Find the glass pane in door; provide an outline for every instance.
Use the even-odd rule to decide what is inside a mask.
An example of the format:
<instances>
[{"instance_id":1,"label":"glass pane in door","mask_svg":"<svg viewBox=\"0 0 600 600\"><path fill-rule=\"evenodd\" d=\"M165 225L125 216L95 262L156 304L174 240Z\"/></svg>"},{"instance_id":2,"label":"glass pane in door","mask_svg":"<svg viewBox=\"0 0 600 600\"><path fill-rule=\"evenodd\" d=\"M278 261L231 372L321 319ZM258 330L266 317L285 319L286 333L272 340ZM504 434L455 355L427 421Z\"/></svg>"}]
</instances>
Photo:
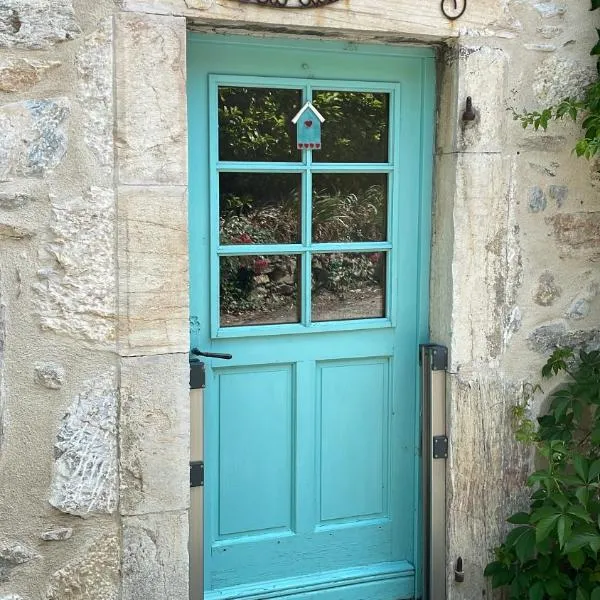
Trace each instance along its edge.
<instances>
[{"instance_id":1,"label":"glass pane in door","mask_svg":"<svg viewBox=\"0 0 600 600\"><path fill-rule=\"evenodd\" d=\"M384 318L386 310L385 303L386 252L355 253L347 252L345 253L321 253L313 255L311 268L312 278L312 288L311 311L313 321L352 320L366 318Z\"/></svg>"},{"instance_id":2,"label":"glass pane in door","mask_svg":"<svg viewBox=\"0 0 600 600\"><path fill-rule=\"evenodd\" d=\"M259 244L296 243L300 242L300 231L301 175L297 173L270 173L222 172L219 176L219 215L220 241L221 245L236 244Z\"/></svg>"},{"instance_id":3,"label":"glass pane in door","mask_svg":"<svg viewBox=\"0 0 600 600\"><path fill-rule=\"evenodd\" d=\"M301 106L302 94L301 89L285 89L254 87L219 86L218 91L219 161L261 161L284 162L300 160L300 151L296 149L295 127L291 120Z\"/></svg>"},{"instance_id":4,"label":"glass pane in door","mask_svg":"<svg viewBox=\"0 0 600 600\"><path fill-rule=\"evenodd\" d=\"M299 285L301 260L299 255L246 255L242 256L220 256L220 325L224 327L247 325L260 325L290 323L296 323L300 321Z\"/></svg>"},{"instance_id":5,"label":"glass pane in door","mask_svg":"<svg viewBox=\"0 0 600 600\"><path fill-rule=\"evenodd\" d=\"M389 97L389 93L358 92L327 90L313 92L313 103L325 119L322 128L322 141L321 150L313 152L314 162L384 163L388 162Z\"/></svg>"},{"instance_id":6,"label":"glass pane in door","mask_svg":"<svg viewBox=\"0 0 600 600\"><path fill-rule=\"evenodd\" d=\"M312 181L313 186L312 201L312 229L314 242L347 242L384 241L387 236L387 173L314 173Z\"/></svg>"}]
</instances>

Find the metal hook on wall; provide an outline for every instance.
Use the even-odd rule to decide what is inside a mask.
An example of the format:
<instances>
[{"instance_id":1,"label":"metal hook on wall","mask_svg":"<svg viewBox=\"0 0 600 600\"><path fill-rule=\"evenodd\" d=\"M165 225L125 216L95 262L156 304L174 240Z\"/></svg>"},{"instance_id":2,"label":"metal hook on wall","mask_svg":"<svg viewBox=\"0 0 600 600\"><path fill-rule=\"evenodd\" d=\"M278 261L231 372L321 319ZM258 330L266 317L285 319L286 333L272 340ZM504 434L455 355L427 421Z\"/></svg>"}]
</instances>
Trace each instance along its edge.
<instances>
[{"instance_id":1,"label":"metal hook on wall","mask_svg":"<svg viewBox=\"0 0 600 600\"><path fill-rule=\"evenodd\" d=\"M464 13L467 7L467 0L441 0L441 10L444 15L448 20L453 21L461 17ZM449 10L448 5L452 5Z\"/></svg>"},{"instance_id":2,"label":"metal hook on wall","mask_svg":"<svg viewBox=\"0 0 600 600\"><path fill-rule=\"evenodd\" d=\"M469 95L466 99L465 110L462 116L463 121L472 121L476 119L476 114L473 108L472 99Z\"/></svg>"}]
</instances>

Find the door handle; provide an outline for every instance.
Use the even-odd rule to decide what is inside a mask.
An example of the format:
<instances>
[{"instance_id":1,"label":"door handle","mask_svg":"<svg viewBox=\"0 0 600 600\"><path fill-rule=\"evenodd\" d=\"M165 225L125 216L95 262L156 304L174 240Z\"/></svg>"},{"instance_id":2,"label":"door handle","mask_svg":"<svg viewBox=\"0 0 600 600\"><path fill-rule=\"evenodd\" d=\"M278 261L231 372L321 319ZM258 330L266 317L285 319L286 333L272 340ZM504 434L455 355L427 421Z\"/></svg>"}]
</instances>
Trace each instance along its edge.
<instances>
[{"instance_id":1,"label":"door handle","mask_svg":"<svg viewBox=\"0 0 600 600\"><path fill-rule=\"evenodd\" d=\"M232 359L232 355L228 353L221 353L205 352L201 351L197 348L191 348L191 354L198 356L228 360Z\"/></svg>"}]
</instances>

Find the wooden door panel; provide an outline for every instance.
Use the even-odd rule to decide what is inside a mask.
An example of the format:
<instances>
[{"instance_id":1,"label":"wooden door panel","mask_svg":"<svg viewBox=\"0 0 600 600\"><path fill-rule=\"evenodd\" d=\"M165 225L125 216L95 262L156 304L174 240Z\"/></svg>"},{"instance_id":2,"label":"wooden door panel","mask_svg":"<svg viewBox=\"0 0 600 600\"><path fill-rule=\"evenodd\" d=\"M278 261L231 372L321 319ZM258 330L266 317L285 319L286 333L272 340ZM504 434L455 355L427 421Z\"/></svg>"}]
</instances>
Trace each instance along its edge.
<instances>
[{"instance_id":1,"label":"wooden door panel","mask_svg":"<svg viewBox=\"0 0 600 600\"><path fill-rule=\"evenodd\" d=\"M234 369L218 369L218 382L219 439L218 446L219 495L217 501L219 508L218 539L222 540L292 530L292 509L294 442L294 370L292 364Z\"/></svg>"},{"instance_id":2,"label":"wooden door panel","mask_svg":"<svg viewBox=\"0 0 600 600\"><path fill-rule=\"evenodd\" d=\"M318 391L317 400L320 417L318 446L320 450L320 524L345 523L362 519L384 517L387 513L388 478L388 430L389 417L388 360L368 361L353 360L345 362L323 363L317 366Z\"/></svg>"}]
</instances>

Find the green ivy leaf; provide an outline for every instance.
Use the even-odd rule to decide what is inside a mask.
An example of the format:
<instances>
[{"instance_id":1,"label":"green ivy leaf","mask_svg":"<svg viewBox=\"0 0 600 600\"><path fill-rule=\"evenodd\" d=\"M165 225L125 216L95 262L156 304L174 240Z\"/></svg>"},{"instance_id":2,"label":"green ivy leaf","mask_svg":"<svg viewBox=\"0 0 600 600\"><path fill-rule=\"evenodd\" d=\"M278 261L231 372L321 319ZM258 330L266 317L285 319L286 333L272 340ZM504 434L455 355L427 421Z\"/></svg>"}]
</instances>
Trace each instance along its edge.
<instances>
[{"instance_id":1,"label":"green ivy leaf","mask_svg":"<svg viewBox=\"0 0 600 600\"><path fill-rule=\"evenodd\" d=\"M518 559L523 563L533 558L535 553L536 537L535 529L528 527L518 539L515 544L515 548Z\"/></svg>"},{"instance_id":2,"label":"green ivy leaf","mask_svg":"<svg viewBox=\"0 0 600 600\"><path fill-rule=\"evenodd\" d=\"M556 505L560 507L563 512L566 509L569 504L569 500L564 494L560 493L555 493L550 495L550 500L552 500Z\"/></svg>"},{"instance_id":3,"label":"green ivy leaf","mask_svg":"<svg viewBox=\"0 0 600 600\"><path fill-rule=\"evenodd\" d=\"M488 577L500 572L506 571L507 570L505 565L499 561L493 561L486 566L484 570L484 576Z\"/></svg>"},{"instance_id":4,"label":"green ivy leaf","mask_svg":"<svg viewBox=\"0 0 600 600\"><path fill-rule=\"evenodd\" d=\"M595 10L600 7L600 0L591 0L591 6L590 10Z\"/></svg>"},{"instance_id":5,"label":"green ivy leaf","mask_svg":"<svg viewBox=\"0 0 600 600\"><path fill-rule=\"evenodd\" d=\"M576 551L568 554L568 558L569 562L574 569L580 569L585 562L585 554L581 549Z\"/></svg>"},{"instance_id":6,"label":"green ivy leaf","mask_svg":"<svg viewBox=\"0 0 600 600\"><path fill-rule=\"evenodd\" d=\"M572 524L572 519L565 515L561 515L557 522L557 530L560 548L564 548L565 543L569 538L571 534Z\"/></svg>"},{"instance_id":7,"label":"green ivy leaf","mask_svg":"<svg viewBox=\"0 0 600 600\"><path fill-rule=\"evenodd\" d=\"M588 481L589 465L588 461L584 457L580 455L575 455L573 458L573 464L576 472L582 480L582 481L586 482Z\"/></svg>"},{"instance_id":8,"label":"green ivy leaf","mask_svg":"<svg viewBox=\"0 0 600 600\"><path fill-rule=\"evenodd\" d=\"M593 547L600 547L600 535L596 530L588 529L581 530L574 532L565 545L565 549L568 554L589 545L593 550Z\"/></svg>"},{"instance_id":9,"label":"green ivy leaf","mask_svg":"<svg viewBox=\"0 0 600 600\"><path fill-rule=\"evenodd\" d=\"M576 596L576 600L590 600L588 592L584 588L580 587L577 588Z\"/></svg>"},{"instance_id":10,"label":"green ivy leaf","mask_svg":"<svg viewBox=\"0 0 600 600\"><path fill-rule=\"evenodd\" d=\"M558 513L551 516L541 519L537 524L535 528L536 536L536 542L539 543L548 537L553 530L557 522L561 515Z\"/></svg>"},{"instance_id":11,"label":"green ivy leaf","mask_svg":"<svg viewBox=\"0 0 600 600\"><path fill-rule=\"evenodd\" d=\"M543 582L539 581L530 587L529 592L529 600L543 600L545 591Z\"/></svg>"},{"instance_id":12,"label":"green ivy leaf","mask_svg":"<svg viewBox=\"0 0 600 600\"><path fill-rule=\"evenodd\" d=\"M563 591L563 587L558 579L554 578L549 580L545 582L545 587L548 594L553 597L558 597L564 595Z\"/></svg>"},{"instance_id":13,"label":"green ivy leaf","mask_svg":"<svg viewBox=\"0 0 600 600\"><path fill-rule=\"evenodd\" d=\"M590 596L590 600L600 600L600 586L596 586L592 591ZM599 1L600 3L600 0L598 0Z\"/></svg>"},{"instance_id":14,"label":"green ivy leaf","mask_svg":"<svg viewBox=\"0 0 600 600\"><path fill-rule=\"evenodd\" d=\"M519 512L514 514L506 520L509 523L519 525L525 525L530 523L530 517L529 513Z\"/></svg>"},{"instance_id":15,"label":"green ivy leaf","mask_svg":"<svg viewBox=\"0 0 600 600\"><path fill-rule=\"evenodd\" d=\"M583 506L579 505L572 505L568 510L568 514L573 516L586 522L590 523L594 522L587 510ZM585 490L587 493L587 488L583 487L577 490L577 491L581 490Z\"/></svg>"},{"instance_id":16,"label":"green ivy leaf","mask_svg":"<svg viewBox=\"0 0 600 600\"><path fill-rule=\"evenodd\" d=\"M598 478L600 474L600 459L596 459L591 465L589 469L588 477L590 482Z\"/></svg>"}]
</instances>

